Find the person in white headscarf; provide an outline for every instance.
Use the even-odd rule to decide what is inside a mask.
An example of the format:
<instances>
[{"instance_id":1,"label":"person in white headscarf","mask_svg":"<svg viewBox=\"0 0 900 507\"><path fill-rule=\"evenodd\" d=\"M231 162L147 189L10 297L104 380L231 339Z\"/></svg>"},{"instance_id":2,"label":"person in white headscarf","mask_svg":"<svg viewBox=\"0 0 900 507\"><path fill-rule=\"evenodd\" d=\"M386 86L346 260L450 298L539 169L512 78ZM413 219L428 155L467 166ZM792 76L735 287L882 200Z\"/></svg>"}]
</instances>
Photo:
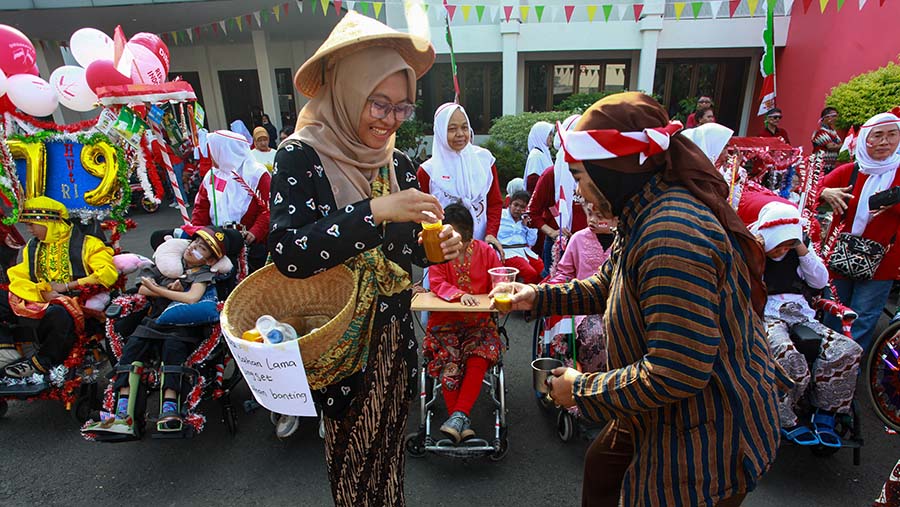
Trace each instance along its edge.
<instances>
[{"instance_id":1,"label":"person in white headscarf","mask_svg":"<svg viewBox=\"0 0 900 507\"><path fill-rule=\"evenodd\" d=\"M494 156L487 150L471 143L472 133L468 117L463 107L454 103L446 103L437 108L434 118L434 140L432 157L419 168L417 175L421 190L435 196L443 207L456 202L462 203L472 214L474 221L473 238L487 242L501 249L497 236L503 204L499 189L499 185Z\"/></svg>"},{"instance_id":2,"label":"person in white headscarf","mask_svg":"<svg viewBox=\"0 0 900 507\"><path fill-rule=\"evenodd\" d=\"M698 146L714 165L731 138L735 134L733 130L717 123L706 123L694 128L682 131L681 135L688 138Z\"/></svg>"},{"instance_id":3,"label":"person in white headscarf","mask_svg":"<svg viewBox=\"0 0 900 507\"><path fill-rule=\"evenodd\" d=\"M214 225L227 226L233 224L241 230L248 248L248 263L251 271L263 266L267 253L265 248L269 225L269 210L268 206L271 177L265 167L258 163L252 156L249 143L240 135L231 131L219 130L207 135L207 149L213 167L204 177L196 198L191 220L194 226Z\"/></svg>"},{"instance_id":4,"label":"person in white headscarf","mask_svg":"<svg viewBox=\"0 0 900 507\"><path fill-rule=\"evenodd\" d=\"M531 221L531 227L537 228L541 234L537 243L544 265L543 277L553 272L554 260L559 260L565 247L565 242L571 234L587 227L587 219L579 201L575 199L575 181L569 170L569 166L565 161L564 152L559 149L558 133L552 140L557 150L556 162L543 170L535 185L527 211ZM559 126L564 130L571 130L581 115L572 115L564 120Z\"/></svg>"},{"instance_id":5,"label":"person in white headscarf","mask_svg":"<svg viewBox=\"0 0 900 507\"><path fill-rule=\"evenodd\" d=\"M528 154L523 178L526 183L526 189L529 193L533 193L536 187L538 178L549 167L553 167L553 159L549 147L552 141L551 137L553 133L554 126L548 122L538 121L532 127L529 133L528 140Z\"/></svg>"},{"instance_id":6,"label":"person in white headscarf","mask_svg":"<svg viewBox=\"0 0 900 507\"><path fill-rule=\"evenodd\" d=\"M248 143L253 143L253 139L251 133L246 125L242 120L239 119L234 121L230 124L230 130L235 133L239 134L245 138Z\"/></svg>"},{"instance_id":7,"label":"person in white headscarf","mask_svg":"<svg viewBox=\"0 0 900 507\"><path fill-rule=\"evenodd\" d=\"M844 224L843 232L875 241L888 249L871 280L851 280L835 276L834 285L842 302L859 314L852 328L853 337L866 350L871 343L872 334L888 297L892 285L900 272L900 249L891 247L896 241L900 225L900 207L895 202L873 210L868 203L871 196L888 189L900 186L900 175L897 170L900 165L900 118L890 113L882 113L872 117L861 127L855 152L856 162L839 166L823 178L822 185L821 201L831 206L835 213L834 226ZM837 330L841 328L836 320L828 323Z\"/></svg>"}]
</instances>

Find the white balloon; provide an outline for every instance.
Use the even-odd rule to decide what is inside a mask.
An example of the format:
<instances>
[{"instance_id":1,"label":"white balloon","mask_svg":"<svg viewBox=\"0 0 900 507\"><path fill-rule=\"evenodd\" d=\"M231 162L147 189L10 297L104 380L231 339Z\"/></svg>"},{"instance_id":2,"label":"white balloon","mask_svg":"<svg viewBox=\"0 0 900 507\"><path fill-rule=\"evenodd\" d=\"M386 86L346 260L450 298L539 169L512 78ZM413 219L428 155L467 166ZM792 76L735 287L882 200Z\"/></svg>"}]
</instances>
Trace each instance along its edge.
<instances>
[{"instance_id":1,"label":"white balloon","mask_svg":"<svg viewBox=\"0 0 900 507\"><path fill-rule=\"evenodd\" d=\"M66 107L75 111L84 112L94 109L98 100L97 96L90 88L87 83L85 75L85 69L77 66L68 65L57 68L51 75L49 82L57 94L61 104Z\"/></svg>"},{"instance_id":2,"label":"white balloon","mask_svg":"<svg viewBox=\"0 0 900 507\"><path fill-rule=\"evenodd\" d=\"M10 99L15 106L27 114L37 117L49 116L57 109L59 100L57 95L52 86L46 81L39 77L28 74L19 74L7 78L7 91Z\"/></svg>"},{"instance_id":3,"label":"white balloon","mask_svg":"<svg viewBox=\"0 0 900 507\"><path fill-rule=\"evenodd\" d=\"M151 84L156 85L164 83L167 77L164 65L156 54L149 49L142 45L134 43L128 43L126 46L126 53L130 53L133 58L131 76L135 84Z\"/></svg>"},{"instance_id":4,"label":"white balloon","mask_svg":"<svg viewBox=\"0 0 900 507\"><path fill-rule=\"evenodd\" d=\"M101 31L93 28L81 28L73 33L70 39L69 48L74 58L82 67L86 68L92 63L97 60L113 60L115 55L115 44L112 38Z\"/></svg>"},{"instance_id":5,"label":"white balloon","mask_svg":"<svg viewBox=\"0 0 900 507\"><path fill-rule=\"evenodd\" d=\"M7 77L5 73L1 70L0 71L0 97L1 97L6 93L7 89Z\"/></svg>"}]
</instances>

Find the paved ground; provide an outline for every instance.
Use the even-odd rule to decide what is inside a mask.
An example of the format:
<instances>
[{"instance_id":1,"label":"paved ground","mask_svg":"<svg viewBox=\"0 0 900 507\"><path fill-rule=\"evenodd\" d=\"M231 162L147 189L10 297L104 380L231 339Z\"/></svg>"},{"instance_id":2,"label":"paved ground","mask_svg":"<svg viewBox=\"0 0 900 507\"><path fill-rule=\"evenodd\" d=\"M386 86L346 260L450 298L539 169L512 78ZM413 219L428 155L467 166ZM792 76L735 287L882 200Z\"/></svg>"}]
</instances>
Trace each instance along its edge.
<instances>
[{"instance_id":1,"label":"paved ground","mask_svg":"<svg viewBox=\"0 0 900 507\"><path fill-rule=\"evenodd\" d=\"M114 504L148 505L331 505L324 467L323 446L312 420L307 421L294 437L283 442L275 438L266 411L239 415L239 432L232 438L218 419L218 406L205 407L209 421L206 430L192 440L174 441L145 440L126 444L97 444L82 440L73 421L60 405L52 402L12 403L6 417L0 420L0 505L61 505L72 506ZM530 353L531 325L515 317L508 324L512 345L506 359L509 394L510 452L503 462L472 461L468 463L432 456L407 461L406 495L410 506L442 506L479 505L564 506L579 504L582 457L588 443L583 440L564 445L555 437L553 421L539 410L530 393ZM794 447L783 447L774 467L744 504L750 507L777 506L862 506L870 504L900 453L900 438L884 435L867 404L863 401L864 446L861 466L853 466L850 451L842 451L830 458L816 458L808 451ZM125 238L125 247L134 251L146 252L150 231L177 224L177 213L167 207L154 215L135 215L140 227ZM479 419L475 429L482 433L490 431L490 421ZM235 394L238 402L249 396L245 385ZM482 400L476 409L487 410Z\"/></svg>"}]
</instances>

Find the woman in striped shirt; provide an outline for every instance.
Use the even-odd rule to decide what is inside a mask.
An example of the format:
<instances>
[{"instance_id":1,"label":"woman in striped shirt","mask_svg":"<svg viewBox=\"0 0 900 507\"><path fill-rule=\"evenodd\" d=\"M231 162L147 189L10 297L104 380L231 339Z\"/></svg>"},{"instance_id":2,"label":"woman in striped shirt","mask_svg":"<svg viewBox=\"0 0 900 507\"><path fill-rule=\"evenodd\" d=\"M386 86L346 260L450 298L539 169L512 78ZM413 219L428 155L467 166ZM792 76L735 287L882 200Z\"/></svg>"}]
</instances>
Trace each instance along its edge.
<instances>
[{"instance_id":1,"label":"woman in striped shirt","mask_svg":"<svg viewBox=\"0 0 900 507\"><path fill-rule=\"evenodd\" d=\"M586 454L582 504L586 506L737 506L774 461L779 439L774 363L767 348L761 317L766 295L762 279L765 255L726 201L727 187L710 162L692 142L677 134L681 124L669 124L665 110L651 98L638 92L608 96L591 106L573 132L563 134L563 145L581 195L597 209L620 220L611 258L589 279L553 286L514 285L495 289L514 292L514 309L532 310L538 314L604 314L610 370L586 375L565 367L555 370L550 393L559 406L578 406L587 417L609 423Z\"/></svg>"}]
</instances>

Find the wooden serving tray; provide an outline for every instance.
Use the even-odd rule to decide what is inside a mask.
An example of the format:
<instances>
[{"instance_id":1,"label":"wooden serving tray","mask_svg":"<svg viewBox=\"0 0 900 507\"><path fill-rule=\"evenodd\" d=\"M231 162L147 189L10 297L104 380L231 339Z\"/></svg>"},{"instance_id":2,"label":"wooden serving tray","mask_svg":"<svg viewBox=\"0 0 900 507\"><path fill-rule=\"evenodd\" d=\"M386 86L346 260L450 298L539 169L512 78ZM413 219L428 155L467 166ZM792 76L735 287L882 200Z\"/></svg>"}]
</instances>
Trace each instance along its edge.
<instances>
[{"instance_id":1,"label":"wooden serving tray","mask_svg":"<svg viewBox=\"0 0 900 507\"><path fill-rule=\"evenodd\" d=\"M477 312L496 312L496 310L491 308L491 298L487 295L478 295L474 296L479 300L478 306L465 306L458 302L447 302L430 292L413 294L410 308L414 311L466 312L468 313Z\"/></svg>"}]
</instances>

